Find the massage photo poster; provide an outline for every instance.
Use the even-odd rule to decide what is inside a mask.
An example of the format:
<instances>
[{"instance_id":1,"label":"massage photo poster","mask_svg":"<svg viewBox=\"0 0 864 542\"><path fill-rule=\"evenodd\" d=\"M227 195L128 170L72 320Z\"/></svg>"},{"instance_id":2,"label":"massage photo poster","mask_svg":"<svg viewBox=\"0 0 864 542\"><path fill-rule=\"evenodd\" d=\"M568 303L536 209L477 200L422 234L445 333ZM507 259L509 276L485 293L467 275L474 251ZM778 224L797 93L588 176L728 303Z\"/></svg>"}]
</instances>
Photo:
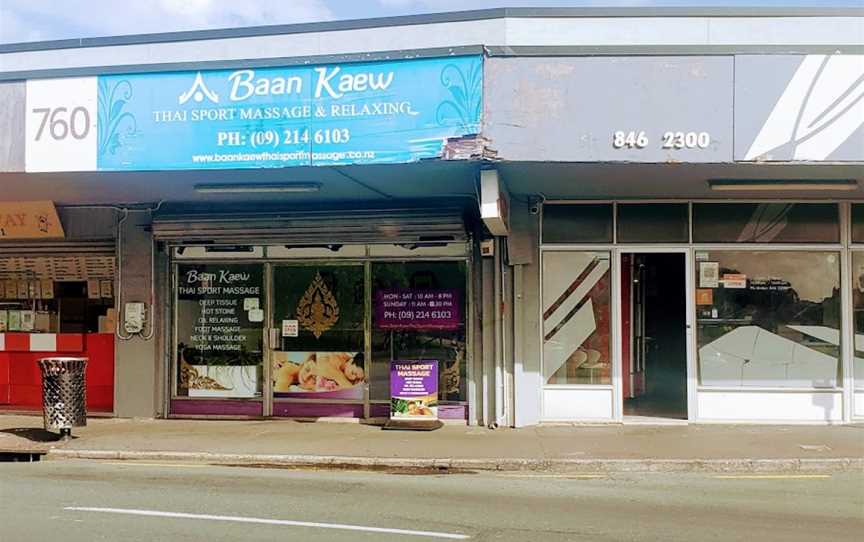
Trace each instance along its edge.
<instances>
[{"instance_id":1,"label":"massage photo poster","mask_svg":"<svg viewBox=\"0 0 864 542\"><path fill-rule=\"evenodd\" d=\"M414 420L438 420L438 360L395 360L391 361L390 374L391 410L390 415L391 419Z\"/></svg>"}]
</instances>

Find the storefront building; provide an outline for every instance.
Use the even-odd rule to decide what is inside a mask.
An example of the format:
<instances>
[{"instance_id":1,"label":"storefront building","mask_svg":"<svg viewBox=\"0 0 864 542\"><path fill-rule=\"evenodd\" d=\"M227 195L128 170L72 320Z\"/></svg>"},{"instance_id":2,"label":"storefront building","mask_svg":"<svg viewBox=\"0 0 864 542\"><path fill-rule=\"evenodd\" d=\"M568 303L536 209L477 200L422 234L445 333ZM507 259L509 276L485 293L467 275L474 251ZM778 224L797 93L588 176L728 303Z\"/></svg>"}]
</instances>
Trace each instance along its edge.
<instances>
[{"instance_id":1,"label":"storefront building","mask_svg":"<svg viewBox=\"0 0 864 542\"><path fill-rule=\"evenodd\" d=\"M38 352L86 354L91 360L92 410L120 416L381 419L391 412L391 363L401 361L436 362L438 394L425 402L453 423L518 426L549 422L681 422L844 423L864 417L864 285L864 47L862 10L585 10L507 9L393 19L3 46L0 51L0 279L0 410L33 410Z\"/></svg>"}]
</instances>

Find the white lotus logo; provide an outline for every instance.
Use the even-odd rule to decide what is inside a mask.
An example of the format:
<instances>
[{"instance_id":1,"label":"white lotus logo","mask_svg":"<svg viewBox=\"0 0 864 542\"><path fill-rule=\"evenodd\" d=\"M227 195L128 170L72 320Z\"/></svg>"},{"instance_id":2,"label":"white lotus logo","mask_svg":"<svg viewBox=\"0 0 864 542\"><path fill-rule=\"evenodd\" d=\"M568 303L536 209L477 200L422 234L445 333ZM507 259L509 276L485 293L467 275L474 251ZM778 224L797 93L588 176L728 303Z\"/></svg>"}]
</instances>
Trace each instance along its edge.
<instances>
[{"instance_id":1,"label":"white lotus logo","mask_svg":"<svg viewBox=\"0 0 864 542\"><path fill-rule=\"evenodd\" d=\"M209 89L204 82L201 72L198 72L196 77L191 87L185 92L178 97L178 103L181 105L185 104L190 98L199 103L202 102L205 96L214 103L219 103L219 95Z\"/></svg>"},{"instance_id":2,"label":"white lotus logo","mask_svg":"<svg viewBox=\"0 0 864 542\"><path fill-rule=\"evenodd\" d=\"M746 154L745 160L768 158L782 150L791 149L792 160L825 160L853 134L864 122L864 55L807 55L788 84L756 138Z\"/></svg>"}]
</instances>

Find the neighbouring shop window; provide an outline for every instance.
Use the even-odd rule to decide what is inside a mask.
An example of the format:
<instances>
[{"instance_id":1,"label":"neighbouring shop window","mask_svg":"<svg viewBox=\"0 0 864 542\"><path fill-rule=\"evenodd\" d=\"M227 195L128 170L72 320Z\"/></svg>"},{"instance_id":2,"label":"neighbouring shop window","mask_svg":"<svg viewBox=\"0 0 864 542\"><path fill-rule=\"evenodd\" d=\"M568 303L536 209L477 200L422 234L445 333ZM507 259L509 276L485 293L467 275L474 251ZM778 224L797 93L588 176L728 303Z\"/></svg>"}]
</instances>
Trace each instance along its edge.
<instances>
[{"instance_id":1,"label":"neighbouring shop window","mask_svg":"<svg viewBox=\"0 0 864 542\"><path fill-rule=\"evenodd\" d=\"M685 243L689 241L689 231L688 204L684 203L662 204L649 204L618 204L617 209L618 218L617 235L619 243Z\"/></svg>"},{"instance_id":2,"label":"neighbouring shop window","mask_svg":"<svg viewBox=\"0 0 864 542\"><path fill-rule=\"evenodd\" d=\"M262 393L264 306L263 267L259 265L210 263L206 264L184 264L177 267L176 339L177 343L177 395L200 398L224 397L237 398L259 397Z\"/></svg>"},{"instance_id":3,"label":"neighbouring shop window","mask_svg":"<svg viewBox=\"0 0 864 542\"><path fill-rule=\"evenodd\" d=\"M545 384L611 384L610 314L611 306L611 273L609 252L555 252L545 251L543 255L543 327L543 375Z\"/></svg>"},{"instance_id":4,"label":"neighbouring shop window","mask_svg":"<svg viewBox=\"0 0 864 542\"><path fill-rule=\"evenodd\" d=\"M553 244L612 243L613 221L612 204L552 204L543 206L542 231L542 243Z\"/></svg>"},{"instance_id":5,"label":"neighbouring shop window","mask_svg":"<svg viewBox=\"0 0 864 542\"><path fill-rule=\"evenodd\" d=\"M400 262L372 264L373 303L371 396L372 400L389 400L390 362L398 360L436 360L439 366L439 401L463 402L467 400L467 356L466 337L467 297L466 292L467 266L464 261L454 262Z\"/></svg>"},{"instance_id":6,"label":"neighbouring shop window","mask_svg":"<svg viewBox=\"0 0 864 542\"><path fill-rule=\"evenodd\" d=\"M851 215L852 231L851 235L853 243L864 243L864 204L851 204Z\"/></svg>"},{"instance_id":7,"label":"neighbouring shop window","mask_svg":"<svg viewBox=\"0 0 864 542\"><path fill-rule=\"evenodd\" d=\"M829 203L698 203L693 205L693 240L697 243L839 243L840 235L838 205Z\"/></svg>"},{"instance_id":8,"label":"neighbouring shop window","mask_svg":"<svg viewBox=\"0 0 864 542\"><path fill-rule=\"evenodd\" d=\"M278 345L272 354L273 391L275 399L321 399L338 402L363 400L368 367L365 362L365 273L363 265L337 265L312 264L273 267L274 328L279 336Z\"/></svg>"},{"instance_id":9,"label":"neighbouring shop window","mask_svg":"<svg viewBox=\"0 0 864 542\"><path fill-rule=\"evenodd\" d=\"M763 251L697 251L696 303L698 330L699 379L702 386L789 388L834 388L840 384L840 256L835 252Z\"/></svg>"},{"instance_id":10,"label":"neighbouring shop window","mask_svg":"<svg viewBox=\"0 0 864 542\"><path fill-rule=\"evenodd\" d=\"M103 256L70 256L64 257L35 256L0 258L0 332L39 333L115 333L116 313L114 307L114 258Z\"/></svg>"},{"instance_id":11,"label":"neighbouring shop window","mask_svg":"<svg viewBox=\"0 0 864 542\"><path fill-rule=\"evenodd\" d=\"M864 389L864 252L854 251L852 254L852 292L855 338L855 342L853 362L853 373L855 389Z\"/></svg>"}]
</instances>

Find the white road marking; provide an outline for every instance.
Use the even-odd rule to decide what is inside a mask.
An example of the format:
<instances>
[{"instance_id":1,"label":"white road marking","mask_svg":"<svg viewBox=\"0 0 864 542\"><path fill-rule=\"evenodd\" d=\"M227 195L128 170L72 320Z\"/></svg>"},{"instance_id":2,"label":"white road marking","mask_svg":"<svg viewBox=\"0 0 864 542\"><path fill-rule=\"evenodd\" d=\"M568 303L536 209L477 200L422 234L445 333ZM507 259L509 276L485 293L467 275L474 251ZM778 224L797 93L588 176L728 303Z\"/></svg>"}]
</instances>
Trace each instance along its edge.
<instances>
[{"instance_id":1,"label":"white road marking","mask_svg":"<svg viewBox=\"0 0 864 542\"><path fill-rule=\"evenodd\" d=\"M296 521L261 518L170 512L149 510L91 507L64 507L65 510L158 517L249 523L330 529L405 535L461 540L469 540L470 536L459 533L448 533L427 531L410 530L343 524Z\"/></svg>"},{"instance_id":2,"label":"white road marking","mask_svg":"<svg viewBox=\"0 0 864 542\"><path fill-rule=\"evenodd\" d=\"M771 480L792 479L826 479L831 478L831 475L807 475L801 474L799 475L722 475L714 476L715 479L752 479L756 480L761 479Z\"/></svg>"}]
</instances>

